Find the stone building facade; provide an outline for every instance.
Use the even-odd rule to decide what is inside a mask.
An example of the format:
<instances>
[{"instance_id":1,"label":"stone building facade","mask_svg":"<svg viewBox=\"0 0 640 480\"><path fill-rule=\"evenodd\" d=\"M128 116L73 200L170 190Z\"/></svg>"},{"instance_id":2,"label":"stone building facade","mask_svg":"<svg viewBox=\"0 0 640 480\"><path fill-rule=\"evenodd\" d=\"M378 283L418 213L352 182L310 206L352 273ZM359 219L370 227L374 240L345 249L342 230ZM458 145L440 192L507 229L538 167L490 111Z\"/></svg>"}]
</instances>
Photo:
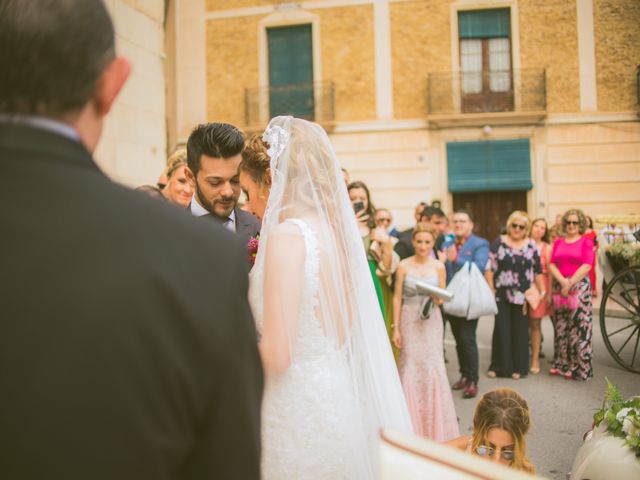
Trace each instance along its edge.
<instances>
[{"instance_id":1,"label":"stone building facade","mask_svg":"<svg viewBox=\"0 0 640 480\"><path fill-rule=\"evenodd\" d=\"M640 212L640 117L638 84L640 4L635 0L228 0L112 0L123 7L146 13L149 22L164 26L165 76L159 76L166 84L167 149L184 142L193 126L204 121L227 121L250 132L262 130L272 114L293 113L314 119L326 127L343 166L370 186L376 205L391 208L400 226L410 225L416 202L440 200L445 210L470 206L484 225L503 223L507 209L521 208L550 219L570 206L580 207L592 215ZM146 55L158 46L141 45Z\"/></svg>"}]
</instances>

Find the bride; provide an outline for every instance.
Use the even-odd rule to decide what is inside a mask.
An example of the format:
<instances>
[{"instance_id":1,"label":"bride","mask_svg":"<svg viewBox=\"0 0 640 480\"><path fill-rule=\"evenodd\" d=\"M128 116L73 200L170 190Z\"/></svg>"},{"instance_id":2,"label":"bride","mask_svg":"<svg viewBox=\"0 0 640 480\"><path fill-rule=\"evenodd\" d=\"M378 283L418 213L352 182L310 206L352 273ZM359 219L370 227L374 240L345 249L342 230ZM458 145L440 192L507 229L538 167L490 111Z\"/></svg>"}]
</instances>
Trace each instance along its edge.
<instances>
[{"instance_id":1,"label":"bride","mask_svg":"<svg viewBox=\"0 0 640 480\"><path fill-rule=\"evenodd\" d=\"M377 478L377 439L380 426L411 432L411 424L352 209L336 157L326 133L319 125L291 117L276 117L270 123L263 138L269 146L270 168L272 185L265 212L256 262L251 274L250 299L261 337L260 349L266 374L266 383L262 413L263 479L364 480Z\"/></svg>"}]
</instances>

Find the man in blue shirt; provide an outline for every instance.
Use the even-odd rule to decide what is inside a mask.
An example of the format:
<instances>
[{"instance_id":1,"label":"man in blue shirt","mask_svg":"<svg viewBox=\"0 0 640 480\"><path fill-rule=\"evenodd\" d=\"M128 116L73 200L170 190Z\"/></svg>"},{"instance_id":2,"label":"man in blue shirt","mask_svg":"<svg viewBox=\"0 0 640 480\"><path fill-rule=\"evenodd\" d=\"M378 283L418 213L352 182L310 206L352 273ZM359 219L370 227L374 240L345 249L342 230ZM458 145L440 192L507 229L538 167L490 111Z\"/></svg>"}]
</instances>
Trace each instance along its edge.
<instances>
[{"instance_id":1,"label":"man in blue shirt","mask_svg":"<svg viewBox=\"0 0 640 480\"><path fill-rule=\"evenodd\" d=\"M489 244L487 240L473 235L473 221L470 213L463 210L457 210L454 214L452 220L455 243L445 248L447 279L447 285L456 273L468 262L474 262L481 272L485 271L489 255ZM463 398L474 398L478 392L479 367L478 352L476 334L478 319L468 319L447 314L456 342L456 347L460 368L461 378L451 386L453 390L463 390Z\"/></svg>"}]
</instances>

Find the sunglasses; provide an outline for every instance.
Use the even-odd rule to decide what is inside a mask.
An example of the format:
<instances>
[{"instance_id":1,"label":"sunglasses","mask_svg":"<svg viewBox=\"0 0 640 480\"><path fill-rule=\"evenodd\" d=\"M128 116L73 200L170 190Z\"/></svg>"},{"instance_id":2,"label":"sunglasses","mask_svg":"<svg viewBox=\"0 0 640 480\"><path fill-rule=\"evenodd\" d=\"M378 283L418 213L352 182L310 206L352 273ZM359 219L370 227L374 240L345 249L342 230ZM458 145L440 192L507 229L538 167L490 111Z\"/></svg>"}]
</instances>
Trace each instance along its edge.
<instances>
[{"instance_id":1,"label":"sunglasses","mask_svg":"<svg viewBox=\"0 0 640 480\"><path fill-rule=\"evenodd\" d=\"M481 445L476 448L476 452L479 456L484 457L488 456L491 457L495 456L496 449L489 446ZM510 450L500 450L500 455L503 460L510 462L514 461L515 455L514 451Z\"/></svg>"},{"instance_id":2,"label":"sunglasses","mask_svg":"<svg viewBox=\"0 0 640 480\"><path fill-rule=\"evenodd\" d=\"M526 225L518 224L513 223L512 225L511 223L511 228L522 230L525 230L527 228Z\"/></svg>"},{"instance_id":3,"label":"sunglasses","mask_svg":"<svg viewBox=\"0 0 640 480\"><path fill-rule=\"evenodd\" d=\"M568 220L564 223L567 225L579 225L579 221L570 221Z\"/></svg>"}]
</instances>

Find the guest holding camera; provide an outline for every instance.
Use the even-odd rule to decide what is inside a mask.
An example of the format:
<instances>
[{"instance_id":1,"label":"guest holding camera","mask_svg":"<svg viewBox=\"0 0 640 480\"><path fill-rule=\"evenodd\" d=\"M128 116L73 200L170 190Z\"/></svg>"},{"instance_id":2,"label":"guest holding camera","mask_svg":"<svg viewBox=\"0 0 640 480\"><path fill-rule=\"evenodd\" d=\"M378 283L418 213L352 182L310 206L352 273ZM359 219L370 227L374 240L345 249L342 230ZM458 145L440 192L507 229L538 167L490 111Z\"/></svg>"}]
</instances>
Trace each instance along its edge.
<instances>
[{"instance_id":1,"label":"guest holding camera","mask_svg":"<svg viewBox=\"0 0 640 480\"><path fill-rule=\"evenodd\" d=\"M442 339L444 326L438 305L442 302L438 298L425 295L417 289L416 280L445 289L446 282L446 271L444 265L433 257L432 252L438 235L431 226L418 225L412 233L415 255L401 261L396 274L394 301L394 321L393 342L400 351L399 360L400 377L416 434L438 441L449 440L459 435L457 419L451 391L446 374Z\"/></svg>"},{"instance_id":2,"label":"guest holding camera","mask_svg":"<svg viewBox=\"0 0 640 480\"><path fill-rule=\"evenodd\" d=\"M348 193L353 206L359 231L362 238L377 296L383 316L385 316L385 309L382 290L375 270L379 267L385 271L392 271L393 261L393 245L390 237L384 227L376 227L374 219L375 208L371 202L370 191L364 182L356 181L348 185Z\"/></svg>"}]
</instances>

